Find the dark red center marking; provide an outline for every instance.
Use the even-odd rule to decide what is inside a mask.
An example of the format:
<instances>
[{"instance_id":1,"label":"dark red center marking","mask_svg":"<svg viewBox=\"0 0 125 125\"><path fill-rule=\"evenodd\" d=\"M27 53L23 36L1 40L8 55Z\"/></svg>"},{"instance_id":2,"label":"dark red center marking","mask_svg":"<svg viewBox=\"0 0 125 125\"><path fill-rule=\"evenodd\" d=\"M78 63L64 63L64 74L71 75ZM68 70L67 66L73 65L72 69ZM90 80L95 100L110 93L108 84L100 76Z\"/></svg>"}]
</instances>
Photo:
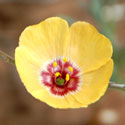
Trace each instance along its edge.
<instances>
[{"instance_id":1,"label":"dark red center marking","mask_svg":"<svg viewBox=\"0 0 125 125\"><path fill-rule=\"evenodd\" d=\"M69 61L64 62L62 59L56 59L56 61L54 61L47 65L46 70L47 71L43 70L41 73L42 80L42 84L47 87L50 88L50 92L55 95L62 96L63 96L70 92L76 91L78 89L80 80L79 73L80 71ZM56 64L54 67L54 62L56 62ZM69 69L72 68L72 71Z\"/></svg>"}]
</instances>

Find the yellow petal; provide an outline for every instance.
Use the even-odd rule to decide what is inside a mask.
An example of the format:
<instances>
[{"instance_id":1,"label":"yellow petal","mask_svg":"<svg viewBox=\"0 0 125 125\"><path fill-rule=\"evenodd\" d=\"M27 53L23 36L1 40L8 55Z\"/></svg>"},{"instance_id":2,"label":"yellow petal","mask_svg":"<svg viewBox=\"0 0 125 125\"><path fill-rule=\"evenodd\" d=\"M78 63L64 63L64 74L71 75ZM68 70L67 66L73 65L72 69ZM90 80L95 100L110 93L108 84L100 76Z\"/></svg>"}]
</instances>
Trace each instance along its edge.
<instances>
[{"instance_id":1,"label":"yellow petal","mask_svg":"<svg viewBox=\"0 0 125 125\"><path fill-rule=\"evenodd\" d=\"M99 100L100 97L103 96L108 86L110 78L112 74L113 68L113 62L111 58L110 61L108 61L105 65L94 71L83 74L83 80L82 78L83 83L80 90L77 94L74 94L74 98L77 98L75 99L83 104L82 107L85 107L92 103L93 103L98 100Z\"/></svg>"},{"instance_id":2,"label":"yellow petal","mask_svg":"<svg viewBox=\"0 0 125 125\"><path fill-rule=\"evenodd\" d=\"M55 108L75 108L82 107L82 104L76 101L75 98L74 98L70 95L71 96L61 97L55 96L50 94L49 90L43 89L45 90L41 90L33 91L31 94L32 96L42 101L43 102L47 103L49 105Z\"/></svg>"},{"instance_id":3,"label":"yellow petal","mask_svg":"<svg viewBox=\"0 0 125 125\"><path fill-rule=\"evenodd\" d=\"M86 22L75 22L70 28L70 37L68 41L67 40L66 49L64 55L64 56L69 58L84 70L82 71L85 72L91 71L97 69L101 66L103 65L111 58L112 54L112 46L110 40L101 34L90 24Z\"/></svg>"},{"instance_id":4,"label":"yellow petal","mask_svg":"<svg viewBox=\"0 0 125 125\"><path fill-rule=\"evenodd\" d=\"M29 51L24 47L18 47L17 49L16 47L15 56L15 63L19 74L21 79L25 86L28 91L31 92L37 90L42 89L42 85L41 87L39 77L40 73L39 75L40 71L40 65L36 59L32 54L30 51Z\"/></svg>"},{"instance_id":5,"label":"yellow petal","mask_svg":"<svg viewBox=\"0 0 125 125\"><path fill-rule=\"evenodd\" d=\"M33 52L35 57L42 59L40 60L44 62L45 62L60 56L62 56L64 49L64 45L66 41L67 37L67 36L69 33L69 29L68 25L66 21L58 17L51 17L53 18L49 18L39 24L27 27L23 32L21 35L19 45L21 46L25 46L28 50Z\"/></svg>"},{"instance_id":6,"label":"yellow petal","mask_svg":"<svg viewBox=\"0 0 125 125\"><path fill-rule=\"evenodd\" d=\"M48 90L44 89L45 90L41 90L35 91L31 93L33 97L34 97L42 101L43 102L44 102L51 106L55 108L67 108L68 107L68 103L65 98L62 97L62 98L52 95L50 93Z\"/></svg>"}]
</instances>

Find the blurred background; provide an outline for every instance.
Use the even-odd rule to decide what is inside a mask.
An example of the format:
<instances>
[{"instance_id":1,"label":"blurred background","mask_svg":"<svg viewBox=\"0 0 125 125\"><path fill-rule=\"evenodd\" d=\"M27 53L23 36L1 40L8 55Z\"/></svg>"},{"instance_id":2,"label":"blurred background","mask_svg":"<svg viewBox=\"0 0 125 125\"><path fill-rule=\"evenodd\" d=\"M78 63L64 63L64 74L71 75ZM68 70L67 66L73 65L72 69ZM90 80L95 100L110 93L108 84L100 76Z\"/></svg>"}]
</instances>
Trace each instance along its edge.
<instances>
[{"instance_id":1,"label":"blurred background","mask_svg":"<svg viewBox=\"0 0 125 125\"><path fill-rule=\"evenodd\" d=\"M112 81L125 84L125 0L0 0L0 49L4 51L10 55L14 57L14 53L15 49L18 44L18 40L21 33L26 26L38 23L48 17L55 16L59 16L65 18L71 25L74 21L81 20L86 21L94 25L98 30L109 38L112 42L114 49L113 57L115 64L114 72L112 77ZM0 125L125 125L125 91L122 92L118 90L112 89L108 89L105 95L96 103L91 105L87 108L73 109L64 109L66 110L56 109L52 108L45 104L33 98L25 89L19 77L14 65L8 64L0 60Z\"/></svg>"}]
</instances>

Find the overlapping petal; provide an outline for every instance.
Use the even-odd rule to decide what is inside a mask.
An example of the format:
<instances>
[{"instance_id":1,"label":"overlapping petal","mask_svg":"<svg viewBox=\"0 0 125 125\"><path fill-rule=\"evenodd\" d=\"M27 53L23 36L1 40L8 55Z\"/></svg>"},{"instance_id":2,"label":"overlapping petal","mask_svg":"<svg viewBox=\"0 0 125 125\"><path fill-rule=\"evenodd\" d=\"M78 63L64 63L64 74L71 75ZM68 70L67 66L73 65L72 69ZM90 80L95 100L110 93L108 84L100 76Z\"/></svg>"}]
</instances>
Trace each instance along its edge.
<instances>
[{"instance_id":1,"label":"overlapping petal","mask_svg":"<svg viewBox=\"0 0 125 125\"><path fill-rule=\"evenodd\" d=\"M44 63L58 57L62 56L65 47L64 46L64 45L67 40L66 40L69 33L69 30L68 25L66 21L58 17L53 17L55 18L49 18L39 24L27 27L22 33L20 37L19 44L19 46L25 46L29 51L33 53L33 57L34 56L39 59Z\"/></svg>"},{"instance_id":2,"label":"overlapping petal","mask_svg":"<svg viewBox=\"0 0 125 125\"><path fill-rule=\"evenodd\" d=\"M41 68L40 65L40 60L39 60L32 55L32 52L28 51L27 48L23 47L18 47L16 48L15 57L15 63L19 74L21 79L25 86L28 91L31 92L37 90L42 89L42 86L40 85L39 74Z\"/></svg>"},{"instance_id":3,"label":"overlapping petal","mask_svg":"<svg viewBox=\"0 0 125 125\"><path fill-rule=\"evenodd\" d=\"M82 83L81 90L76 94L74 94L74 98L77 98L75 99L83 104L82 107L88 106L88 104L90 104L96 101L102 96L103 96L108 86L110 78L112 74L113 70L113 62L111 58L107 63L98 69L91 72L90 72L83 74L83 76L82 80L83 84Z\"/></svg>"},{"instance_id":4,"label":"overlapping petal","mask_svg":"<svg viewBox=\"0 0 125 125\"><path fill-rule=\"evenodd\" d=\"M65 51L64 56L68 57L69 58L84 70L81 71L86 72L91 71L96 69L103 65L111 58L112 54L112 46L110 40L101 34L90 24L86 22L75 22L70 28L70 36L68 41L67 42Z\"/></svg>"}]
</instances>

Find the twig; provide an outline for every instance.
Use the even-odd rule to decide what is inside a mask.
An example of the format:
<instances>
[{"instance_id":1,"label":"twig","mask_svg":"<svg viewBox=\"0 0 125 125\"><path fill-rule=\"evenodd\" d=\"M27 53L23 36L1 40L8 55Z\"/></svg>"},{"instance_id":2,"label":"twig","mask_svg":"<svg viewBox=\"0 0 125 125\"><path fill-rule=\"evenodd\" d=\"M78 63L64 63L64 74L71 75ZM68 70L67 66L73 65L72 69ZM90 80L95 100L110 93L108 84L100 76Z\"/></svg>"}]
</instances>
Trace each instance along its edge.
<instances>
[{"instance_id":1,"label":"twig","mask_svg":"<svg viewBox=\"0 0 125 125\"><path fill-rule=\"evenodd\" d=\"M11 64L15 64L15 62L14 58L8 55L2 51L0 49L0 59L1 59L6 62Z\"/></svg>"},{"instance_id":2,"label":"twig","mask_svg":"<svg viewBox=\"0 0 125 125\"><path fill-rule=\"evenodd\" d=\"M114 82L110 81L109 84L109 88L114 88L118 89L123 90L125 89L125 84L121 84Z\"/></svg>"}]
</instances>

